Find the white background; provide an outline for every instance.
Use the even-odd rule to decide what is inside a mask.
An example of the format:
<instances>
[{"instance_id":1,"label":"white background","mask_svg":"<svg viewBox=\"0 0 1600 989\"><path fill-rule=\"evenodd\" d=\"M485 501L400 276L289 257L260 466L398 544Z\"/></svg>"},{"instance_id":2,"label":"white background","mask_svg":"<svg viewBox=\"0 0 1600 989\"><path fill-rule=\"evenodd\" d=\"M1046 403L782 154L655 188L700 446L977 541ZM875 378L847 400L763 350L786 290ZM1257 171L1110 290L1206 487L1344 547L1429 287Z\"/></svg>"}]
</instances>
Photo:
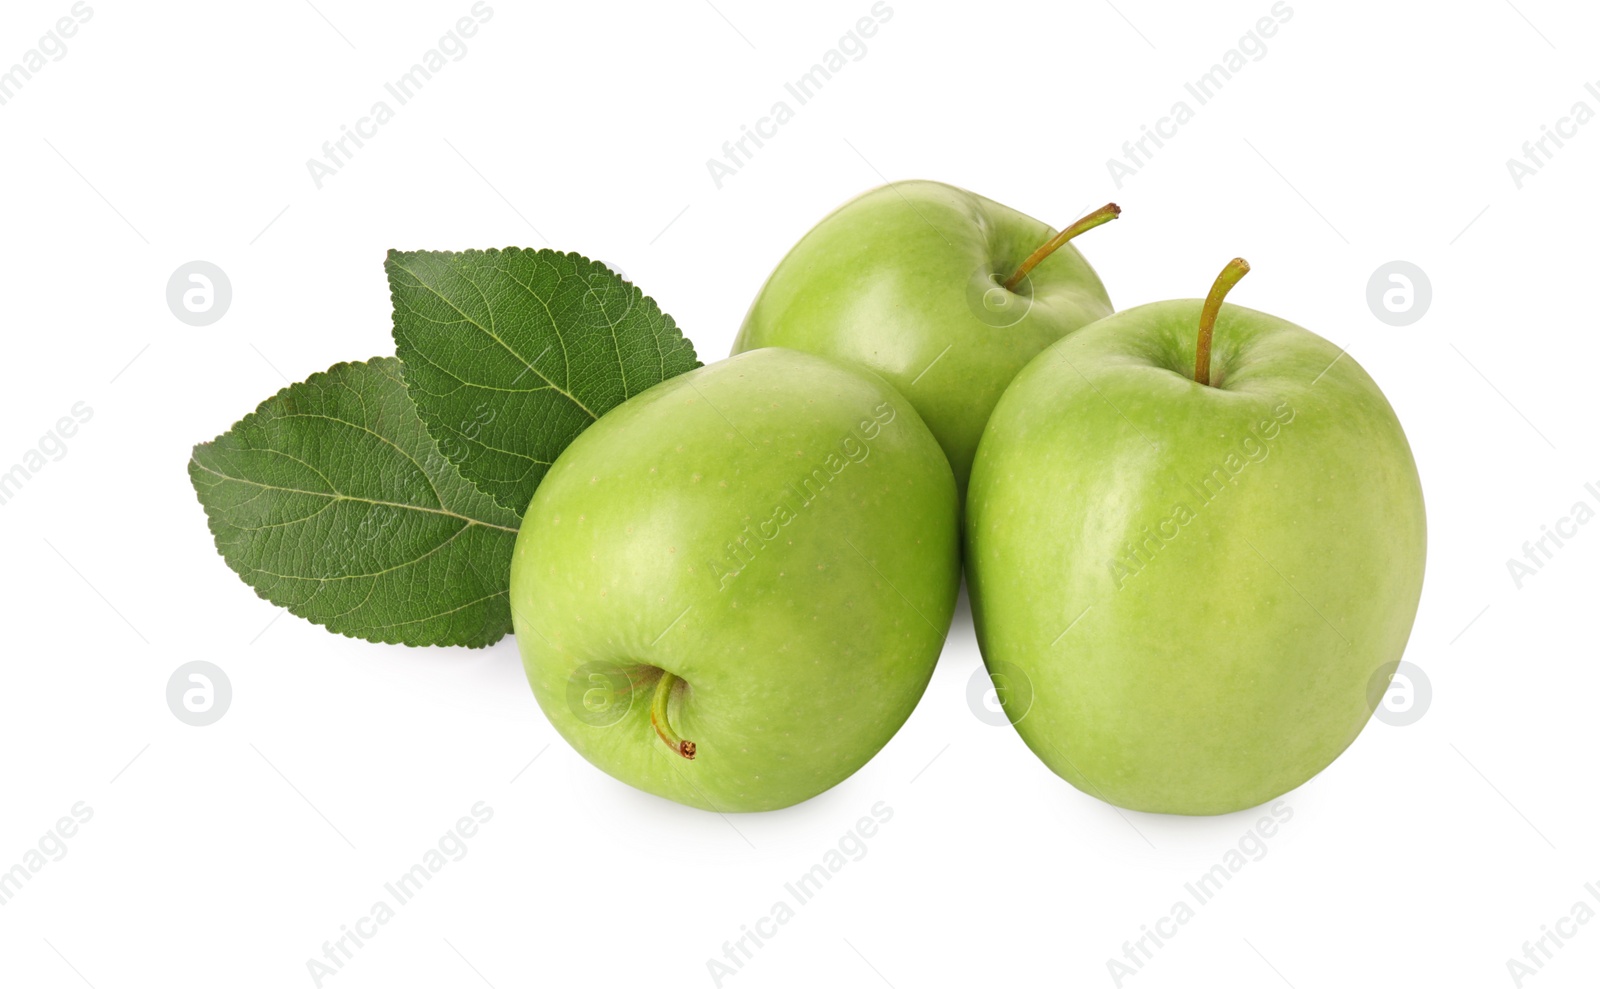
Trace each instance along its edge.
<instances>
[{"instance_id":1,"label":"white background","mask_svg":"<svg viewBox=\"0 0 1600 989\"><path fill-rule=\"evenodd\" d=\"M1597 488L1594 282L1600 123L1588 124L1518 189L1505 163L1600 83L1600 11L1550 0L1472 0L1458 5L1290 1L1293 19L1204 107L1183 91L1270 11L1271 0L938 5L892 0L893 18L719 191L705 168L871 7L870 1L678 1L618 5L492 3L493 20L340 172L317 190L305 166L471 7L470 1L269 3L93 4L93 19L0 110L0 263L5 291L0 469L18 461L79 400L94 417L0 512L3 683L0 687L0 870L17 863L78 800L95 816L0 912L0 984L23 986L311 986L306 966L479 800L495 814L454 861L325 986L713 985L706 967L880 800L892 821L725 986L1114 985L1107 966L1252 828L1260 811L1200 820L1117 812L1050 775L1008 727L988 727L967 706L979 660L965 603L922 705L876 760L832 792L785 812L722 818L637 793L590 767L558 738L533 703L511 638L485 651L389 648L334 636L259 599L218 558L184 469L191 443L211 438L282 386L336 362L392 352L384 250L551 245L613 262L673 314L707 361L726 355L749 299L787 247L834 205L887 179L941 178L1060 224L1113 197L1125 216L1081 241L1118 306L1202 294L1225 259L1243 254L1255 267L1233 300L1291 319L1347 347L1384 388L1409 433L1426 491L1431 529L1426 586L1407 656L1432 681L1432 707L1407 728L1374 723L1333 767L1284 799L1293 819L1124 986L1513 986L1506 964L1600 882L1595 816L1597 525L1588 525L1518 590L1505 564ZM165 306L168 275L195 258L218 263L232 279L233 308L211 327L184 326ZM179 723L164 700L171 672L197 658L221 665L235 691L227 716L205 729ZM1395 258L1421 265L1433 283L1432 308L1410 327L1385 326L1366 307L1368 276ZM69 0L9 0L0 11L0 68L22 55L71 7ZM1600 920L1582 927L1525 986L1592 986L1600 967ZM1196 116L1119 189L1105 163L1183 98Z\"/></svg>"}]
</instances>

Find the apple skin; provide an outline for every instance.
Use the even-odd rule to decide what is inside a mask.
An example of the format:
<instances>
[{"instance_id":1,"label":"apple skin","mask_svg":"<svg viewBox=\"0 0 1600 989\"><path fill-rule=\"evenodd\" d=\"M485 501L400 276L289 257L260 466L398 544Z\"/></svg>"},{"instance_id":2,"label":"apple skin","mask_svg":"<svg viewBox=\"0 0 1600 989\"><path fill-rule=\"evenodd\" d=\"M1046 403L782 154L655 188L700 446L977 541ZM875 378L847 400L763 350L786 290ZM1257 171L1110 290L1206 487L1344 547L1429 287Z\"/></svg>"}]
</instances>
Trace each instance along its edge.
<instances>
[{"instance_id":1,"label":"apple skin","mask_svg":"<svg viewBox=\"0 0 1600 989\"><path fill-rule=\"evenodd\" d=\"M1013 293L1001 285L1031 253L1057 233L1050 225L976 194L936 181L908 181L877 188L839 207L802 238L779 264L754 300L733 347L734 354L765 346L790 347L869 369L885 378L908 398L946 451L960 490L965 490L972 459L990 412L1013 377L1042 350L1071 331L1114 311L1101 280L1072 243L1065 244L1039 264Z\"/></svg>"},{"instance_id":2,"label":"apple skin","mask_svg":"<svg viewBox=\"0 0 1600 989\"><path fill-rule=\"evenodd\" d=\"M606 413L559 456L528 506L515 547L509 586L516 633L533 694L553 725L584 758L622 782L685 804L721 812L775 810L816 796L856 772L896 733L925 690L949 627L959 582L959 507L951 471L937 443L906 400L881 380L796 351L764 348L671 378ZM690 761L668 746L652 729L650 701L663 669L681 678L667 707L671 727L698 749Z\"/></svg>"},{"instance_id":3,"label":"apple skin","mask_svg":"<svg viewBox=\"0 0 1600 989\"><path fill-rule=\"evenodd\" d=\"M1215 328L1211 388L1192 381L1201 300L1175 300L1133 308L1083 328L1046 351L1016 378L991 418L977 455L968 501L965 534L970 599L982 655L1018 733L1051 770L1090 795L1133 810L1198 815L1227 813L1263 803L1300 785L1331 763L1357 736L1373 710L1368 692L1379 669L1401 658L1418 606L1425 560L1425 516L1419 477L1402 428L1380 389L1356 362L1319 336L1271 315L1224 304Z\"/></svg>"}]
</instances>

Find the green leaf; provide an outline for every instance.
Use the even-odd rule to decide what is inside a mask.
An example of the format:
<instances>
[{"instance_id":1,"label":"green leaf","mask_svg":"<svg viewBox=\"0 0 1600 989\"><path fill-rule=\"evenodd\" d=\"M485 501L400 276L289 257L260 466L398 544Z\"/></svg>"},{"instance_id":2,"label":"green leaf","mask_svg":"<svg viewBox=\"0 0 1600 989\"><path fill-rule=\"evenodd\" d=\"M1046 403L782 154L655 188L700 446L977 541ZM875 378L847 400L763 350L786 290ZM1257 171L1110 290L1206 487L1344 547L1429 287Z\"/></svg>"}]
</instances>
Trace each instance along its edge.
<instances>
[{"instance_id":1,"label":"green leaf","mask_svg":"<svg viewBox=\"0 0 1600 989\"><path fill-rule=\"evenodd\" d=\"M394 335L412 398L431 435L463 475L505 507L521 512L556 456L585 428L617 404L659 382L699 366L693 347L652 299L601 264L572 253L512 249L462 252L390 252L386 262L394 308Z\"/></svg>"},{"instance_id":2,"label":"green leaf","mask_svg":"<svg viewBox=\"0 0 1600 989\"><path fill-rule=\"evenodd\" d=\"M377 358L365 363L340 364L277 393L216 440L195 446L188 470L222 557L260 596L332 631L376 642L480 647L510 632L509 569L519 518L467 483L443 457L414 411L396 358Z\"/></svg>"}]
</instances>

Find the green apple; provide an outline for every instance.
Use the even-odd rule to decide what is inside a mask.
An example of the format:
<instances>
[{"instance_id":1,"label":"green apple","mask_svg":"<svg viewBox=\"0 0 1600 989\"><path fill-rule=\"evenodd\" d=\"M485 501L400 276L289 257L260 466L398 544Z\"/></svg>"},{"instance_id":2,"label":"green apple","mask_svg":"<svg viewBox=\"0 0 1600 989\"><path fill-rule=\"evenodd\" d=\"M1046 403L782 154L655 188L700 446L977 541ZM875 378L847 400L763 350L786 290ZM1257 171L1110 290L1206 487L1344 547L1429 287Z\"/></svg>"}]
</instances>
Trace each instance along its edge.
<instances>
[{"instance_id":1,"label":"green apple","mask_svg":"<svg viewBox=\"0 0 1600 989\"><path fill-rule=\"evenodd\" d=\"M1405 647L1419 601L1425 558L1424 500L1410 448L1394 412L1373 380L1340 347L1285 320L1220 301L1247 266L1237 260L1228 266L1207 300L1166 301L1129 309L1079 330L1043 353L1016 378L991 417L977 455L968 498L965 534L969 587L980 648L992 677L1010 686L1000 697L1023 740L1051 770L1087 793L1128 809L1183 814L1219 814L1254 806L1295 788L1329 765L1356 737L1372 712L1369 687L1393 670Z\"/></svg>"},{"instance_id":2,"label":"green apple","mask_svg":"<svg viewBox=\"0 0 1600 989\"><path fill-rule=\"evenodd\" d=\"M939 446L907 401L881 380L797 351L772 348L752 352L669 379L613 409L578 437L556 460L527 508L516 543L509 586L516 634L534 695L556 729L587 760L625 783L686 804L716 811L757 811L789 806L827 790L863 766L904 723L927 685L951 620L959 578L959 509L953 478Z\"/></svg>"},{"instance_id":3,"label":"green apple","mask_svg":"<svg viewBox=\"0 0 1600 989\"><path fill-rule=\"evenodd\" d=\"M1013 377L1039 352L1073 330L1113 312L1100 278L1068 240L1119 215L1111 203L1057 234L1049 225L981 196L935 181L893 183L866 193L834 211L799 241L772 273L749 310L733 349L735 353L767 346L791 347L869 369L887 379L911 402L945 450L961 491L965 489L972 459L990 412Z\"/></svg>"}]
</instances>

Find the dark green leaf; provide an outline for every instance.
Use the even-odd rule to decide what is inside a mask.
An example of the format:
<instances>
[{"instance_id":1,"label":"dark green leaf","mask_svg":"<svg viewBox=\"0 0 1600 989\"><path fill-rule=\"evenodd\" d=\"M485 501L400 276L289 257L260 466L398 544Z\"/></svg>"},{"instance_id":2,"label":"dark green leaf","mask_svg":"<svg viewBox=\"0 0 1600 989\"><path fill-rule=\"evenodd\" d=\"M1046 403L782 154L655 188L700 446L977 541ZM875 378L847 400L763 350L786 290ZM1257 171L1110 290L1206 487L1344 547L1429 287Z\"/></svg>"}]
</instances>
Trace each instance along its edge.
<instances>
[{"instance_id":1,"label":"dark green leaf","mask_svg":"<svg viewBox=\"0 0 1600 989\"><path fill-rule=\"evenodd\" d=\"M331 630L372 641L413 645L488 645L510 631L509 566L519 518L465 481L441 454L412 407L396 358L377 358L365 363L341 364L278 393L216 440L196 446L188 469L218 547L229 566L266 599Z\"/></svg>"},{"instance_id":2,"label":"dark green leaf","mask_svg":"<svg viewBox=\"0 0 1600 989\"><path fill-rule=\"evenodd\" d=\"M603 265L574 254L515 249L451 252L390 252L386 264L394 306L394 334L413 402L441 449L466 477L505 507L521 512L554 459L581 431L615 405L661 381L699 366L692 346L653 301Z\"/></svg>"}]
</instances>

